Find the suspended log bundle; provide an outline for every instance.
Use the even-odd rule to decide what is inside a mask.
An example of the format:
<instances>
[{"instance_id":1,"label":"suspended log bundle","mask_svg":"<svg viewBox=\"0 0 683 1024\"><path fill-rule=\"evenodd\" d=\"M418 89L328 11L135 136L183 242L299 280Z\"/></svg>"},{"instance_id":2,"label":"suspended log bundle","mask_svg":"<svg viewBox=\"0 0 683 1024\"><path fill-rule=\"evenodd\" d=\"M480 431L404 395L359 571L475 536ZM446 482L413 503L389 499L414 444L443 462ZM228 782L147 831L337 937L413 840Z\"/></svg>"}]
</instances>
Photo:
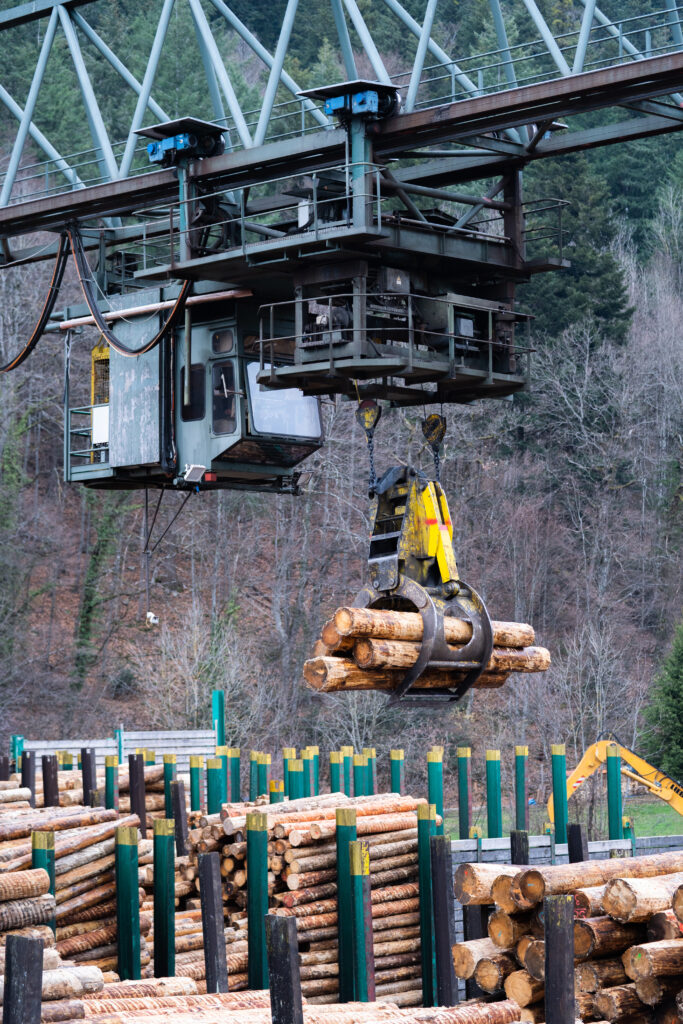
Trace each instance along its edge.
<instances>
[{"instance_id":1,"label":"suspended log bundle","mask_svg":"<svg viewBox=\"0 0 683 1024\"><path fill-rule=\"evenodd\" d=\"M394 690L420 654L423 628L421 615L410 612L343 607L324 625L313 657L304 663L303 676L310 687L322 692L345 690ZM493 621L494 648L483 672L473 685L480 688L495 688L503 685L511 672L543 672L550 667L550 654L545 648L534 646L534 630L527 624ZM419 688L439 688L452 685L463 680L469 670L454 663L451 667L430 668L419 677ZM444 636L452 652L461 651L472 637L472 625L468 621L446 616L444 620Z\"/></svg>"},{"instance_id":2,"label":"suspended log bundle","mask_svg":"<svg viewBox=\"0 0 683 1024\"><path fill-rule=\"evenodd\" d=\"M486 992L497 993L503 985L506 996L520 1005L520 1020L540 1024L546 1019L543 998L545 957L542 898L553 893L571 894L574 899L574 936L576 1016L587 1022L599 1020L629 1024L675 1024L683 1018L683 921L683 854L676 852L648 856L529 868L479 864L460 864L455 874L455 895L461 902L493 906L488 923L488 938L453 945L453 959L456 976L475 979Z\"/></svg>"}]
</instances>

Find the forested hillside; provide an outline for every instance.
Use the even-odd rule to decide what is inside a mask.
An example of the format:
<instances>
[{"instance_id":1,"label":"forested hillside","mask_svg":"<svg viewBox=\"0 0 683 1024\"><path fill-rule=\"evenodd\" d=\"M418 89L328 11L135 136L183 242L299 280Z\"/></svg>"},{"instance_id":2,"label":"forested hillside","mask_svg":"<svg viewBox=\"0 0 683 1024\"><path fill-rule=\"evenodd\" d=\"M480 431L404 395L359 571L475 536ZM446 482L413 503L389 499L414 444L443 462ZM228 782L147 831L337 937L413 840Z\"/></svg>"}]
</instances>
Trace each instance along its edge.
<instances>
[{"instance_id":1,"label":"forested hillside","mask_svg":"<svg viewBox=\"0 0 683 1024\"><path fill-rule=\"evenodd\" d=\"M525 196L567 198L563 245L572 269L539 276L521 290L521 307L532 314L534 387L512 400L449 408L442 477L453 515L459 569L482 594L494 618L531 622L554 660L547 676L521 676L498 691L480 693L446 716L387 712L382 695L318 696L304 689L300 670L323 620L340 604L351 600L363 582L369 527L367 447L348 403L324 402L326 447L311 460L312 479L300 498L217 493L194 496L150 559L152 609L160 625L146 627L141 492L99 493L64 484L62 476L63 340L50 333L23 368L0 379L0 744L13 732L38 737L112 733L114 726L205 727L212 687L226 688L231 743L274 750L286 742L389 746L425 751L430 742L493 747L526 742L538 753L566 740L570 761L606 728L630 745L646 744L648 690L681 621L681 544L683 540L683 156L680 133L536 163L525 174ZM297 22L286 67L303 88L342 78L329 2L302 0L307 16ZM176 104L169 114L211 117L186 6L176 5L167 40L175 59L161 62L158 89ZM35 120L66 154L79 150L85 136L80 94L55 46ZM40 265L0 273L0 353L3 363L23 343L35 321L48 272ZM142 3L112 0L94 6L91 21L141 78L156 23ZM420 429L421 411L392 410L384 414L375 454L380 471L397 459L431 468ZM440 4L434 36L463 54L486 51L493 43L482 27L484 0L455 0ZM231 55L234 84L244 108L256 107L264 89L264 71L211 10L218 45ZM27 93L42 22L14 31L4 50L2 83L22 103ZM414 48L383 4L358 0L391 72L410 68ZM285 0L234 0L232 9L273 50ZM105 123L123 137L135 105L110 68ZM556 26L575 27L580 11L568 0L546 0L543 10ZM158 534L178 510L183 496L171 494L160 507ZM645 10L645 2L620 0L621 17ZM423 0L406 0L405 7L419 18ZM538 761L533 779L542 787L545 765ZM9 157L7 119L1 159ZM68 271L70 302L79 297ZM27 145L24 162L38 158Z\"/></svg>"}]
</instances>

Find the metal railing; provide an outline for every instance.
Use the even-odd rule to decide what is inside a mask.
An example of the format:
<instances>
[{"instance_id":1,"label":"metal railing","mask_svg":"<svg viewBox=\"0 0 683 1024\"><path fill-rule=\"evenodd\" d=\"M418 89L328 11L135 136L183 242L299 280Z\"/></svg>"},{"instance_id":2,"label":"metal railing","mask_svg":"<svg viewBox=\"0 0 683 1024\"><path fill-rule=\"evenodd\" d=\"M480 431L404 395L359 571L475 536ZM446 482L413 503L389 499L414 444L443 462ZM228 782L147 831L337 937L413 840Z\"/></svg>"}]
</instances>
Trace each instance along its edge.
<instances>
[{"instance_id":1,"label":"metal railing","mask_svg":"<svg viewBox=\"0 0 683 1024\"><path fill-rule=\"evenodd\" d=\"M611 18L596 8L590 26L585 27L581 18L575 28L553 35L543 20L532 15L541 34L533 38L452 60L436 46L432 47L443 58L421 68L416 107L423 108L587 71L673 52L683 48L683 5L673 4L627 18ZM29 194L33 197L47 196L109 181L111 177L100 170L101 151L94 147L67 154L61 158L36 161L23 165L18 174L10 203L23 202ZM293 96L273 105L264 142L274 142L321 130L322 106L306 98ZM147 173L159 167L148 162L145 139L140 139L135 145L129 176ZM214 122L225 126L228 148L243 149L235 119L228 115ZM405 97L413 72L406 70L391 76L391 81ZM244 121L251 136L256 131L261 113L260 107L243 112ZM126 150L127 140L113 140L111 144L113 155L120 165ZM0 175L0 189L5 176Z\"/></svg>"},{"instance_id":2,"label":"metal railing","mask_svg":"<svg viewBox=\"0 0 683 1024\"><path fill-rule=\"evenodd\" d=\"M93 471L109 465L109 445L94 445L92 440L93 430L93 406L81 407L69 408L67 414L66 459L67 479L71 478L71 471L91 466Z\"/></svg>"},{"instance_id":3,"label":"metal railing","mask_svg":"<svg viewBox=\"0 0 683 1024\"><path fill-rule=\"evenodd\" d=\"M275 368L281 348L320 349L320 359L329 358L330 366L334 367L337 346L351 343L360 333L379 358L399 351L405 361L404 369L410 373L417 358L432 357L434 361L448 359L450 376L455 375L458 365L465 366L467 358L481 357L490 376L496 355L504 355L514 362L518 357L525 362L527 377L532 348L513 341L503 341L495 336L495 311L490 306L435 296L392 292L367 292L362 296L365 309L363 322L358 323L353 320L353 302L359 297L353 292L337 292L265 304L259 308L259 369ZM429 327L421 318L420 303L443 307L444 327ZM458 320L476 317L486 322L486 331L468 334L456 331ZM305 310L310 303L316 305L320 313L327 310L327 324L317 327L306 323ZM346 324L334 323L334 312L342 309L350 315ZM302 330L278 331L278 324L294 324L299 320ZM394 321L385 326L378 322L383 318Z\"/></svg>"}]
</instances>

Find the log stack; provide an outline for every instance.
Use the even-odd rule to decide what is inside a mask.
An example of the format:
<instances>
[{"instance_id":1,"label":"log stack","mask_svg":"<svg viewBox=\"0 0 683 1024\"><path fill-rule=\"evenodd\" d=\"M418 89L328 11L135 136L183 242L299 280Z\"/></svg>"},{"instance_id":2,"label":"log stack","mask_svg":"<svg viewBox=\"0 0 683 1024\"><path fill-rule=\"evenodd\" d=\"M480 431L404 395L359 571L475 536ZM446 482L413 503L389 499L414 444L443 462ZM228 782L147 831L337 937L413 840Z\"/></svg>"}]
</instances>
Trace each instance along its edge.
<instances>
[{"instance_id":1,"label":"log stack","mask_svg":"<svg viewBox=\"0 0 683 1024\"><path fill-rule=\"evenodd\" d=\"M341 607L324 626L312 658L305 662L303 672L305 681L314 689L323 692L346 690L394 690L417 659L421 648L423 622L419 613L349 607ZM494 649L484 671L473 685L482 688L495 688L503 685L511 672L543 672L550 666L550 654L545 648L534 646L535 637L532 627L525 624L493 621ZM451 686L463 679L468 670L455 666L445 669L429 669L419 677L419 688ZM472 626L468 621L446 616L444 623L445 639L454 652L462 649L472 636Z\"/></svg>"},{"instance_id":2,"label":"log stack","mask_svg":"<svg viewBox=\"0 0 683 1024\"><path fill-rule=\"evenodd\" d=\"M234 992L206 995L189 992L174 992L174 983L183 979L157 979L153 981L123 983L119 985L107 985L102 992L85 996L76 1006L81 1011L75 1019L86 1020L96 1024L165 1024L171 1020L176 1024L233 1024L271 1024L270 996L267 991ZM304 999L304 1024L422 1024L512 1024L519 1019L519 1007L510 1001L494 1003L470 1003L450 1008L401 1008L394 1002L352 1003L330 1006L312 1006Z\"/></svg>"},{"instance_id":3,"label":"log stack","mask_svg":"<svg viewBox=\"0 0 683 1024\"><path fill-rule=\"evenodd\" d=\"M455 878L455 896L464 904L491 905L487 939L456 944L453 948L454 969L459 978L473 978L487 994L504 994L520 1005L522 1021L543 1022L545 953L542 900L546 895L573 894L575 909L574 931L576 1015L585 1021L605 1020L619 1024L671 1024L676 1018L676 998L683 1007L683 851L642 857L610 859L526 869L490 864L465 864L458 867Z\"/></svg>"},{"instance_id":4,"label":"log stack","mask_svg":"<svg viewBox=\"0 0 683 1024\"><path fill-rule=\"evenodd\" d=\"M270 805L226 804L220 815L204 816L199 827L190 831L190 853L186 863L180 862L179 875L196 887L198 855L215 850L220 854L225 918L225 934L231 991L247 985L247 926L246 813L255 807L268 815L269 887L271 912L280 916L294 916L297 920L303 994L313 1003L332 1003L338 1000L336 833L336 808L351 807L356 809L358 837L369 841L375 954L375 972L378 998L409 1006L421 1003L417 844L417 805L426 801L389 794L351 798L337 792ZM177 973L194 977L201 987L204 975L200 925L191 907L200 905L195 897L178 919L183 931L176 935Z\"/></svg>"},{"instance_id":5,"label":"log stack","mask_svg":"<svg viewBox=\"0 0 683 1024\"><path fill-rule=\"evenodd\" d=\"M12 932L41 938L46 946L56 946L57 953L79 967L115 971L117 967L117 946L114 835L119 826L137 826L139 821L136 815L119 816L115 810L70 806L63 808L36 808L0 817L0 944L4 945L6 935ZM48 874L41 869L32 870L31 834L34 830L55 832L55 896L50 895ZM145 865L152 861L152 843L144 839L138 846L140 881L144 880ZM151 928L151 917L141 913L141 959L146 965L151 959L144 938ZM56 923L56 935L47 924L54 919ZM140 902L145 891L140 889Z\"/></svg>"}]
</instances>

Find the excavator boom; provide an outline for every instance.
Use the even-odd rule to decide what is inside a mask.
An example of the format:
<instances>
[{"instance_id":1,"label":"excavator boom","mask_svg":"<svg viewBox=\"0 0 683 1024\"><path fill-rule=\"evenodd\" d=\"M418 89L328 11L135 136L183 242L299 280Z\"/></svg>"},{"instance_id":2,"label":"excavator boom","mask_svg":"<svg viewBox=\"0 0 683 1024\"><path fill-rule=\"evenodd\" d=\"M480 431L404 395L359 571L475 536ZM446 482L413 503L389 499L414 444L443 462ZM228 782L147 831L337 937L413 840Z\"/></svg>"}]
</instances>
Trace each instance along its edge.
<instances>
[{"instance_id":1,"label":"excavator boom","mask_svg":"<svg viewBox=\"0 0 683 1024\"><path fill-rule=\"evenodd\" d=\"M608 738L599 740L588 748L575 768L567 778L567 798L569 799L586 780L606 763L608 746L615 743L621 760L631 766L632 771L622 766L621 770L622 774L645 787L652 793L668 803L675 810L683 816L683 787L665 773L654 767L638 754L622 744ZM554 808L552 794L547 805L547 809L550 821L554 821Z\"/></svg>"}]
</instances>

